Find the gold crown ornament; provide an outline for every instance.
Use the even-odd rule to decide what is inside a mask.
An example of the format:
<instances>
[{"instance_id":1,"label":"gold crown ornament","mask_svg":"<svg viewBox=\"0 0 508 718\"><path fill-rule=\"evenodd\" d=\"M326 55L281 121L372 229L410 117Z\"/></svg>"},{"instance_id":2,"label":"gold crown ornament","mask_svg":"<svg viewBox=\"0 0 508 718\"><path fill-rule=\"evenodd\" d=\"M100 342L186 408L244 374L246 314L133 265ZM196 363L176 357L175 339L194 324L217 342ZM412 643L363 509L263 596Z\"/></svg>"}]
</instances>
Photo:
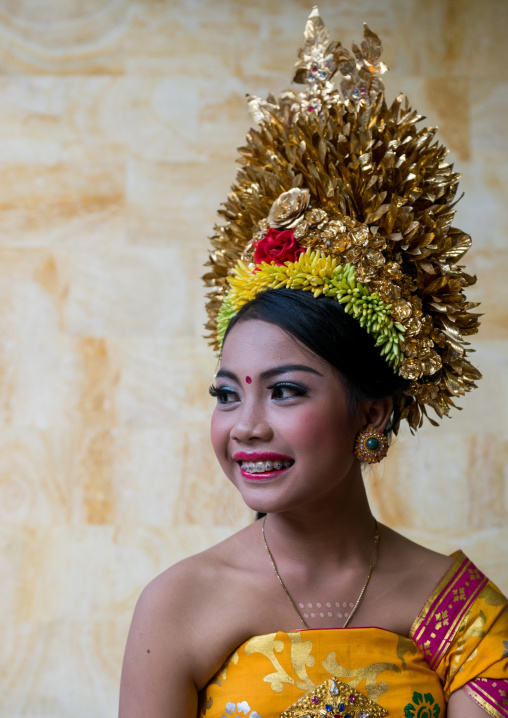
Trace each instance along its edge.
<instances>
[{"instance_id":1,"label":"gold crown ornament","mask_svg":"<svg viewBox=\"0 0 508 718\"><path fill-rule=\"evenodd\" d=\"M334 678L329 678L301 698L280 714L280 718L383 718L388 715L388 711L380 706L365 695L350 685Z\"/></svg>"},{"instance_id":2,"label":"gold crown ornament","mask_svg":"<svg viewBox=\"0 0 508 718\"><path fill-rule=\"evenodd\" d=\"M248 105L258 128L251 129L240 152L240 169L227 200L219 211L226 223L215 227L205 282L211 289L207 305L211 343L219 350L230 319L261 291L284 287L336 299L371 334L392 369L410 382L408 389L394 401L393 430L406 418L413 432L422 425L424 415L437 425L427 412L430 406L440 418L448 414L456 397L472 389L482 374L468 361L468 336L477 333L479 315L471 311L478 305L465 299L464 289L477 281L459 263L471 244L470 237L452 225L459 176L445 160L447 149L435 140L436 128L416 128L422 118L400 93L388 107L380 75L387 69L380 60L382 45L377 35L364 25L364 40L350 52L338 42L331 41L316 6L306 22L304 47L299 51L294 82L306 85L302 92L285 91L277 98L248 97ZM341 72L340 93L330 81L337 71Z\"/></svg>"}]
</instances>

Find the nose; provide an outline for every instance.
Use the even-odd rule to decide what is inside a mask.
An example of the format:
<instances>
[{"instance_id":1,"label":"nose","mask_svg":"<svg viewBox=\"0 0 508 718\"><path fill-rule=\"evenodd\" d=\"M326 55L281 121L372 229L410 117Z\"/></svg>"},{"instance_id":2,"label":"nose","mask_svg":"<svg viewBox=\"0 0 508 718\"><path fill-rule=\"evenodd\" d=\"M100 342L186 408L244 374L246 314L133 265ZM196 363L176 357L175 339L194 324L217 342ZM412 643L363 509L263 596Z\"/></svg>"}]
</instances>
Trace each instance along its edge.
<instances>
[{"instance_id":1,"label":"nose","mask_svg":"<svg viewBox=\"0 0 508 718\"><path fill-rule=\"evenodd\" d=\"M240 443L244 443L253 442L257 440L267 441L272 437L273 433L272 428L262 408L258 402L254 400L246 400L235 413L235 422L231 429L231 438Z\"/></svg>"}]
</instances>

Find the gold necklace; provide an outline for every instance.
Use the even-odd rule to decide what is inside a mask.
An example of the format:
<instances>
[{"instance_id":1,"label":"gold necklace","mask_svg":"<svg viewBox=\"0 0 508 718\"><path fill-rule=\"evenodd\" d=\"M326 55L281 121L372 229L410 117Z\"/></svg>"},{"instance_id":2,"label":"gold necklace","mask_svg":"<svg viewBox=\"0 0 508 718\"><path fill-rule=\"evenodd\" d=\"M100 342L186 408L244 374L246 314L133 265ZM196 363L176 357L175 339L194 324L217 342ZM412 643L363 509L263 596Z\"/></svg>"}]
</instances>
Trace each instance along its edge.
<instances>
[{"instance_id":1,"label":"gold necklace","mask_svg":"<svg viewBox=\"0 0 508 718\"><path fill-rule=\"evenodd\" d=\"M376 518L375 521L374 544L368 574L360 593L352 610L344 623L343 628L347 627L358 607L369 583L374 567L377 554L377 549L380 536ZM262 533L264 544L276 576L295 612L307 630L310 628L299 611L283 581L278 571L272 554L267 543L265 532L266 515L262 524Z\"/></svg>"}]
</instances>

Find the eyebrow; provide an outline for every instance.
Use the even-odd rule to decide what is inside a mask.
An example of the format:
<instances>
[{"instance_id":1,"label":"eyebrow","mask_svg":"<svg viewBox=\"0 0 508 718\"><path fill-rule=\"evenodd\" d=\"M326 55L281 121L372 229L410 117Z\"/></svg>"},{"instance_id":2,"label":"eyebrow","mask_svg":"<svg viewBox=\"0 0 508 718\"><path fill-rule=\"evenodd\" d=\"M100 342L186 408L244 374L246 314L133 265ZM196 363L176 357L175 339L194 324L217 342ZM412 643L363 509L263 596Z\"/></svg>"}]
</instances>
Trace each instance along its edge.
<instances>
[{"instance_id":1,"label":"eyebrow","mask_svg":"<svg viewBox=\"0 0 508 718\"><path fill-rule=\"evenodd\" d=\"M284 373L299 372L307 372L322 377L321 373L314 369L305 365L291 364L275 367L265 371L260 374L260 379L265 380ZM221 377L228 378L240 384L238 377L232 372L226 369L221 368L217 373L217 378Z\"/></svg>"}]
</instances>

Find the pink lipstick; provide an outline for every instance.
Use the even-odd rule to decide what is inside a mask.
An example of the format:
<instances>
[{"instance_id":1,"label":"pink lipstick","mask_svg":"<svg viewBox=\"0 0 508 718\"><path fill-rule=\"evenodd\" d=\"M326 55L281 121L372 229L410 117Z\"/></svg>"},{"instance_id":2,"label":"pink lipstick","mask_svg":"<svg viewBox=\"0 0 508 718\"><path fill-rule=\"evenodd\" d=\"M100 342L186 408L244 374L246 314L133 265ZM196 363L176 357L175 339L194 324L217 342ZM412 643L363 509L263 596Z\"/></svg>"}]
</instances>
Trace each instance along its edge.
<instances>
[{"instance_id":1,"label":"pink lipstick","mask_svg":"<svg viewBox=\"0 0 508 718\"><path fill-rule=\"evenodd\" d=\"M257 451L253 452L237 452L233 455L233 459L239 464L241 473L244 478L255 481L264 481L275 478L288 470L294 464L294 460L288 456L272 452L266 452Z\"/></svg>"}]
</instances>

